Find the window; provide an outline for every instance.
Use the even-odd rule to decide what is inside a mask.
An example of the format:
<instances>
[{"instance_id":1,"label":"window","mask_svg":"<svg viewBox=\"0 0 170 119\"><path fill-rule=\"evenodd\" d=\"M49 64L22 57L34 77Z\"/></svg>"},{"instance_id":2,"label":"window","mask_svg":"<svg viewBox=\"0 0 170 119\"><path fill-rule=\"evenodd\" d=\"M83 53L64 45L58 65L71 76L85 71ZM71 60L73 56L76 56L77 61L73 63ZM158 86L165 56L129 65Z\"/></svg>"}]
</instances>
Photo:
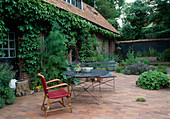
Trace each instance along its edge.
<instances>
[{"instance_id":1,"label":"window","mask_svg":"<svg viewBox=\"0 0 170 119\"><path fill-rule=\"evenodd\" d=\"M4 52L6 54L4 55L0 55L0 58L15 58L16 56L16 48L15 37L15 33L13 32L8 32L6 38L0 39L0 41L5 39L6 40L6 44L1 44L0 46L0 50Z\"/></svg>"},{"instance_id":2,"label":"window","mask_svg":"<svg viewBox=\"0 0 170 119\"><path fill-rule=\"evenodd\" d=\"M97 15L99 14L95 11L89 6L86 7L94 14Z\"/></svg>"},{"instance_id":3,"label":"window","mask_svg":"<svg viewBox=\"0 0 170 119\"><path fill-rule=\"evenodd\" d=\"M76 0L71 0L72 2L70 3L74 6L76 6Z\"/></svg>"},{"instance_id":4,"label":"window","mask_svg":"<svg viewBox=\"0 0 170 119\"><path fill-rule=\"evenodd\" d=\"M81 0L76 0L76 6L81 9Z\"/></svg>"},{"instance_id":5,"label":"window","mask_svg":"<svg viewBox=\"0 0 170 119\"><path fill-rule=\"evenodd\" d=\"M83 3L82 0L62 0L80 9L83 9L82 4Z\"/></svg>"}]
</instances>

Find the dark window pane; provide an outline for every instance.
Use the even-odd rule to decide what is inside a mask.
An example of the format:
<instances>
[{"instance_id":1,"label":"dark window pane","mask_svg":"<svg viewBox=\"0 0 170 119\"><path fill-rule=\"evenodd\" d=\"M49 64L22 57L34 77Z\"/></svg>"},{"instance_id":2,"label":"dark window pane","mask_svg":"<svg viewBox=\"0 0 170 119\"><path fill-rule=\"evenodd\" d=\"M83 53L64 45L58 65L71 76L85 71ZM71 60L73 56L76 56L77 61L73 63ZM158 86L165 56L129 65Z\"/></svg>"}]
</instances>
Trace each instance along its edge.
<instances>
[{"instance_id":1,"label":"dark window pane","mask_svg":"<svg viewBox=\"0 0 170 119\"><path fill-rule=\"evenodd\" d=\"M76 0L72 0L72 5L76 5Z\"/></svg>"},{"instance_id":2,"label":"dark window pane","mask_svg":"<svg viewBox=\"0 0 170 119\"><path fill-rule=\"evenodd\" d=\"M15 50L10 50L10 57L15 57Z\"/></svg>"},{"instance_id":3,"label":"dark window pane","mask_svg":"<svg viewBox=\"0 0 170 119\"><path fill-rule=\"evenodd\" d=\"M68 3L70 3L70 0L67 0Z\"/></svg>"},{"instance_id":4,"label":"dark window pane","mask_svg":"<svg viewBox=\"0 0 170 119\"><path fill-rule=\"evenodd\" d=\"M3 57L8 57L9 55L8 54L8 50L4 50L5 56Z\"/></svg>"},{"instance_id":5,"label":"dark window pane","mask_svg":"<svg viewBox=\"0 0 170 119\"><path fill-rule=\"evenodd\" d=\"M4 36L3 39L8 40L8 34L5 34L5 38Z\"/></svg>"},{"instance_id":6,"label":"dark window pane","mask_svg":"<svg viewBox=\"0 0 170 119\"><path fill-rule=\"evenodd\" d=\"M3 48L8 48L8 42L5 42L3 46Z\"/></svg>"},{"instance_id":7,"label":"dark window pane","mask_svg":"<svg viewBox=\"0 0 170 119\"><path fill-rule=\"evenodd\" d=\"M14 40L14 33L9 33L9 40Z\"/></svg>"},{"instance_id":8,"label":"dark window pane","mask_svg":"<svg viewBox=\"0 0 170 119\"><path fill-rule=\"evenodd\" d=\"M76 7L80 8L81 10L81 0L76 0Z\"/></svg>"},{"instance_id":9,"label":"dark window pane","mask_svg":"<svg viewBox=\"0 0 170 119\"><path fill-rule=\"evenodd\" d=\"M14 43L14 41L10 41L10 48L15 48Z\"/></svg>"},{"instance_id":10,"label":"dark window pane","mask_svg":"<svg viewBox=\"0 0 170 119\"><path fill-rule=\"evenodd\" d=\"M2 52L4 51L0 49L0 52ZM2 57L2 53L0 56L1 57Z\"/></svg>"}]
</instances>

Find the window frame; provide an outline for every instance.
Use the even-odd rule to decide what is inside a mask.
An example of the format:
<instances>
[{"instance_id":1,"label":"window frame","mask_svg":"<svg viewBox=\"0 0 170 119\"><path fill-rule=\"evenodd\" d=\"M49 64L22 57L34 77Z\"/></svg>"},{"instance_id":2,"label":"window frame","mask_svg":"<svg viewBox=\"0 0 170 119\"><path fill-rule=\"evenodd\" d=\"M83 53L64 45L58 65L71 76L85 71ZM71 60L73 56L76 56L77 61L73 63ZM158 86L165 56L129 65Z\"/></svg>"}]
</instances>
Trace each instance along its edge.
<instances>
[{"instance_id":1,"label":"window frame","mask_svg":"<svg viewBox=\"0 0 170 119\"><path fill-rule=\"evenodd\" d=\"M75 7L79 8L79 9L83 10L83 4L82 0L80 0L80 8L78 7L77 2L79 0L75 0L75 5L72 4L72 0L62 0L70 4Z\"/></svg>"},{"instance_id":2,"label":"window frame","mask_svg":"<svg viewBox=\"0 0 170 119\"><path fill-rule=\"evenodd\" d=\"M15 36L15 32L7 32L7 41L8 39L7 44L8 47L6 48L4 48L4 44L3 43L1 48L0 46L0 50L3 51L7 50L8 51L8 55L7 53L8 56L3 56L5 55L0 56L0 59L7 58L16 58L16 43ZM10 46L10 42L13 42L14 44L14 48L11 48ZM13 34L14 39L13 37L12 41L10 38L10 34ZM14 56L11 56L11 55L10 51L14 51ZM1 39L0 38L0 40L1 40Z\"/></svg>"}]
</instances>

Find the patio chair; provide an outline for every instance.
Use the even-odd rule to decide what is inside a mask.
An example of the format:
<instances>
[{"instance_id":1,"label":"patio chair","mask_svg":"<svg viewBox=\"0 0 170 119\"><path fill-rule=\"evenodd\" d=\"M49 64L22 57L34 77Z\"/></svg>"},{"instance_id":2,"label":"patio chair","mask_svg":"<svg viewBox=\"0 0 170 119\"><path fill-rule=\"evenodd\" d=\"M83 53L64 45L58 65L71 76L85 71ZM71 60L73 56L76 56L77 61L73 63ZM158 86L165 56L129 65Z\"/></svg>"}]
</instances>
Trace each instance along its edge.
<instances>
[{"instance_id":1,"label":"patio chair","mask_svg":"<svg viewBox=\"0 0 170 119\"><path fill-rule=\"evenodd\" d=\"M60 83L62 82L58 79L54 79L46 82L45 78L44 77L44 76L39 73L38 74L39 78L40 77L43 87L45 95L44 96L43 102L41 108L42 109L40 110L45 109L45 117L46 117L48 112L55 111L63 109L65 109L69 108L71 113L72 111L72 109L70 95L71 97L69 86L67 83ZM61 108L49 110L50 106L50 104L55 103L58 102L64 107ZM57 80L60 84L53 86L47 87L47 84L52 82L56 82ZM67 98L69 102L69 106L65 106L64 101L64 97L68 97ZM50 102L51 99L59 99L57 98L61 98L61 101L56 101ZM68 92L61 87L66 86L67 86ZM57 88L57 87L60 89L51 90L49 89ZM46 105L45 102L48 97L48 102ZM47 105L46 107L44 106Z\"/></svg>"}]
</instances>

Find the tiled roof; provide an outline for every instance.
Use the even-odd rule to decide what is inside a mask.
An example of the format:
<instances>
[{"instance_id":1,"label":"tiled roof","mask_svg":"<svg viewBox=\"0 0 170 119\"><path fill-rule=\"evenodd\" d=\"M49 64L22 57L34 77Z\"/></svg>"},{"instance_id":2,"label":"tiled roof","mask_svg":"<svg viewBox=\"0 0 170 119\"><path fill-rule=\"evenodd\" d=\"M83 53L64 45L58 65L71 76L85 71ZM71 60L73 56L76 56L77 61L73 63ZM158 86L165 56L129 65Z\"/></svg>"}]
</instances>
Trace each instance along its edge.
<instances>
[{"instance_id":1,"label":"tiled roof","mask_svg":"<svg viewBox=\"0 0 170 119\"><path fill-rule=\"evenodd\" d=\"M52 4L59 8L64 9L64 10L72 12L74 14L81 16L81 17L86 19L91 22L100 26L106 29L115 33L120 34L105 18L92 7L88 5L85 3L83 3L83 10L79 9L80 8L75 7L72 5L62 0L42 0L48 3ZM89 8L89 7L92 9L91 11Z\"/></svg>"}]
</instances>

